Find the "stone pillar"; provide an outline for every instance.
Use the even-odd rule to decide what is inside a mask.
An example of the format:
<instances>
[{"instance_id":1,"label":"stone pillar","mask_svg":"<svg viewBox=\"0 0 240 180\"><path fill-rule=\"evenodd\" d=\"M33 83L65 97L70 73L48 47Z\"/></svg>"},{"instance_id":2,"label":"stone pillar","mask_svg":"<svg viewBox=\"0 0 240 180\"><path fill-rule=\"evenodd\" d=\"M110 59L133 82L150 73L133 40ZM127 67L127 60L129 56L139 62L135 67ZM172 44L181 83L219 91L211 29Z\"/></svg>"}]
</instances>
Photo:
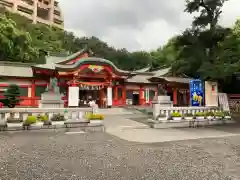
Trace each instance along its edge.
<instances>
[{"instance_id":1,"label":"stone pillar","mask_svg":"<svg viewBox=\"0 0 240 180\"><path fill-rule=\"evenodd\" d=\"M172 104L170 96L156 96L152 102L153 110L153 119L156 120L160 113L161 107L172 107ZM168 118L167 116L166 118Z\"/></svg>"}]
</instances>

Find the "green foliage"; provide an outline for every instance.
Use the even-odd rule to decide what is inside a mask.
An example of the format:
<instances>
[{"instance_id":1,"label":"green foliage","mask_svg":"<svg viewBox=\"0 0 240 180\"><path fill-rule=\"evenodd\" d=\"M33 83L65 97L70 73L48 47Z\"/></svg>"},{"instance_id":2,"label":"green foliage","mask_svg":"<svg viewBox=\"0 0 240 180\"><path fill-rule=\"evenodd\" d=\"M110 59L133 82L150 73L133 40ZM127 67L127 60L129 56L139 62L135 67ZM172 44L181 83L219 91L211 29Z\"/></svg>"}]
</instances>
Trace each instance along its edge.
<instances>
[{"instance_id":1,"label":"green foliage","mask_svg":"<svg viewBox=\"0 0 240 180\"><path fill-rule=\"evenodd\" d=\"M85 117L87 120L103 120L104 119L104 115L100 114L87 113Z\"/></svg>"},{"instance_id":2,"label":"green foliage","mask_svg":"<svg viewBox=\"0 0 240 180\"><path fill-rule=\"evenodd\" d=\"M205 115L206 117L209 116L213 117L214 116L214 112L210 111L208 112L206 112Z\"/></svg>"},{"instance_id":3,"label":"green foliage","mask_svg":"<svg viewBox=\"0 0 240 180\"><path fill-rule=\"evenodd\" d=\"M35 116L27 116L27 119L23 122L23 126L30 126L31 124L35 124L37 121L37 117Z\"/></svg>"},{"instance_id":4,"label":"green foliage","mask_svg":"<svg viewBox=\"0 0 240 180\"><path fill-rule=\"evenodd\" d=\"M223 114L224 112L224 116L231 116L230 112L228 111L224 111Z\"/></svg>"},{"instance_id":5,"label":"green foliage","mask_svg":"<svg viewBox=\"0 0 240 180\"><path fill-rule=\"evenodd\" d=\"M191 113L186 113L185 112L184 117L193 117L193 114Z\"/></svg>"},{"instance_id":6,"label":"green foliage","mask_svg":"<svg viewBox=\"0 0 240 180\"><path fill-rule=\"evenodd\" d=\"M19 86L15 84L10 84L12 85L9 85L7 89L4 93L5 100L8 106L13 108L14 107L20 102L20 97L19 99L20 94L20 90Z\"/></svg>"},{"instance_id":7,"label":"green foliage","mask_svg":"<svg viewBox=\"0 0 240 180\"><path fill-rule=\"evenodd\" d=\"M182 117L182 114L178 112L173 112L171 115L171 117Z\"/></svg>"},{"instance_id":8,"label":"green foliage","mask_svg":"<svg viewBox=\"0 0 240 180\"><path fill-rule=\"evenodd\" d=\"M14 21L3 14L0 14L0 60L3 61L13 61L28 62L37 57L38 57L38 53L36 48L33 47L32 41L31 37L29 33L17 27L16 23Z\"/></svg>"},{"instance_id":9,"label":"green foliage","mask_svg":"<svg viewBox=\"0 0 240 180\"><path fill-rule=\"evenodd\" d=\"M49 119L47 115L46 115L38 115L37 119L42 122L50 120Z\"/></svg>"},{"instance_id":10,"label":"green foliage","mask_svg":"<svg viewBox=\"0 0 240 180\"><path fill-rule=\"evenodd\" d=\"M203 112L196 112L194 115L194 116L199 117L205 117L205 113Z\"/></svg>"},{"instance_id":11,"label":"green foliage","mask_svg":"<svg viewBox=\"0 0 240 180\"><path fill-rule=\"evenodd\" d=\"M214 113L215 117L222 117L220 118L224 117L224 113L220 111L218 112L216 112Z\"/></svg>"}]
</instances>

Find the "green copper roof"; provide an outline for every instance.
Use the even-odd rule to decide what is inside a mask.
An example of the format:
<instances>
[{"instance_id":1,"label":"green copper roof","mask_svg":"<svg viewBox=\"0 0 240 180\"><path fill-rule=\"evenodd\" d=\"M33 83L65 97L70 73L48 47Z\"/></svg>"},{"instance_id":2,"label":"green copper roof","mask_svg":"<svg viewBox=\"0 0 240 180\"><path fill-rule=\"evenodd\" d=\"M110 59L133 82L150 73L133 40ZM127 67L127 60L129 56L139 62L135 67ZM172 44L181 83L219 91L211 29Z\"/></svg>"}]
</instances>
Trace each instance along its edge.
<instances>
[{"instance_id":1,"label":"green copper roof","mask_svg":"<svg viewBox=\"0 0 240 180\"><path fill-rule=\"evenodd\" d=\"M127 74L132 73L133 73L133 72L122 70L118 68L110 61L102 58L91 57L88 57L84 58L80 58L82 59L73 64L61 65L63 64L56 64L56 69L67 70L69 70L74 69L78 67L82 64L88 64L86 63L97 64L108 64L114 68L114 70L118 71L119 72Z\"/></svg>"}]
</instances>

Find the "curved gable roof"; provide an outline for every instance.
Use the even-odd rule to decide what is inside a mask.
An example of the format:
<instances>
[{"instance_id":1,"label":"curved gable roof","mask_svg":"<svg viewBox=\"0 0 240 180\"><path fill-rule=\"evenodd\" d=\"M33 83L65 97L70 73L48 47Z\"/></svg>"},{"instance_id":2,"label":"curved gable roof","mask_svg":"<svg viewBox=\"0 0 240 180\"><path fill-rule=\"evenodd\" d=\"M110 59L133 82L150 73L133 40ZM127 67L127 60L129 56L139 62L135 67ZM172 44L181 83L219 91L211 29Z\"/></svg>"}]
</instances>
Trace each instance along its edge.
<instances>
[{"instance_id":1,"label":"curved gable roof","mask_svg":"<svg viewBox=\"0 0 240 180\"><path fill-rule=\"evenodd\" d=\"M63 70L71 70L75 69L81 65L90 63L92 64L105 65L103 64L111 66L114 70L115 71L120 72L118 73L129 74L132 72L128 71L122 70L117 67L110 61L102 58L90 57L83 57L85 58L80 58L82 59L73 64L57 64L55 65L56 69Z\"/></svg>"}]
</instances>

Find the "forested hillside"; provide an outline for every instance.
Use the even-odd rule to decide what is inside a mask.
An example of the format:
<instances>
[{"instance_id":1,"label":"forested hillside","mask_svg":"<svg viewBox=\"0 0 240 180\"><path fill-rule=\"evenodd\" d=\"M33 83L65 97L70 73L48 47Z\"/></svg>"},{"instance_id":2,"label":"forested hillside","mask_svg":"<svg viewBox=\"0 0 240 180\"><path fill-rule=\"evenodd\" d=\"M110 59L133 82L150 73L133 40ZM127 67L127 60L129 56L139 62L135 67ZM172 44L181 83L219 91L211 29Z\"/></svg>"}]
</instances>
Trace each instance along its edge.
<instances>
[{"instance_id":1,"label":"forested hillside","mask_svg":"<svg viewBox=\"0 0 240 180\"><path fill-rule=\"evenodd\" d=\"M11 61L32 62L41 63L41 57L44 53L57 52L64 52L73 53L81 49L87 45L94 52L96 56L110 60L121 69L130 70L139 69L150 65L154 68L164 66L171 66L173 74L183 73L191 77L199 77L203 79L213 79L225 84L232 80L232 74L239 71L240 67L240 22L238 19L233 27L225 28L221 27L218 22L222 12L221 10L225 2L224 0L209 1L187 0L185 11L191 14L198 12L199 15L195 17L191 26L178 36L171 38L168 43L152 52L146 52L142 51L136 52L130 52L125 49L117 49L110 46L96 37L77 37L71 32L63 31L59 29L41 24L29 24L27 19L19 15L8 12L2 9L0 19L0 61Z\"/></svg>"}]
</instances>

